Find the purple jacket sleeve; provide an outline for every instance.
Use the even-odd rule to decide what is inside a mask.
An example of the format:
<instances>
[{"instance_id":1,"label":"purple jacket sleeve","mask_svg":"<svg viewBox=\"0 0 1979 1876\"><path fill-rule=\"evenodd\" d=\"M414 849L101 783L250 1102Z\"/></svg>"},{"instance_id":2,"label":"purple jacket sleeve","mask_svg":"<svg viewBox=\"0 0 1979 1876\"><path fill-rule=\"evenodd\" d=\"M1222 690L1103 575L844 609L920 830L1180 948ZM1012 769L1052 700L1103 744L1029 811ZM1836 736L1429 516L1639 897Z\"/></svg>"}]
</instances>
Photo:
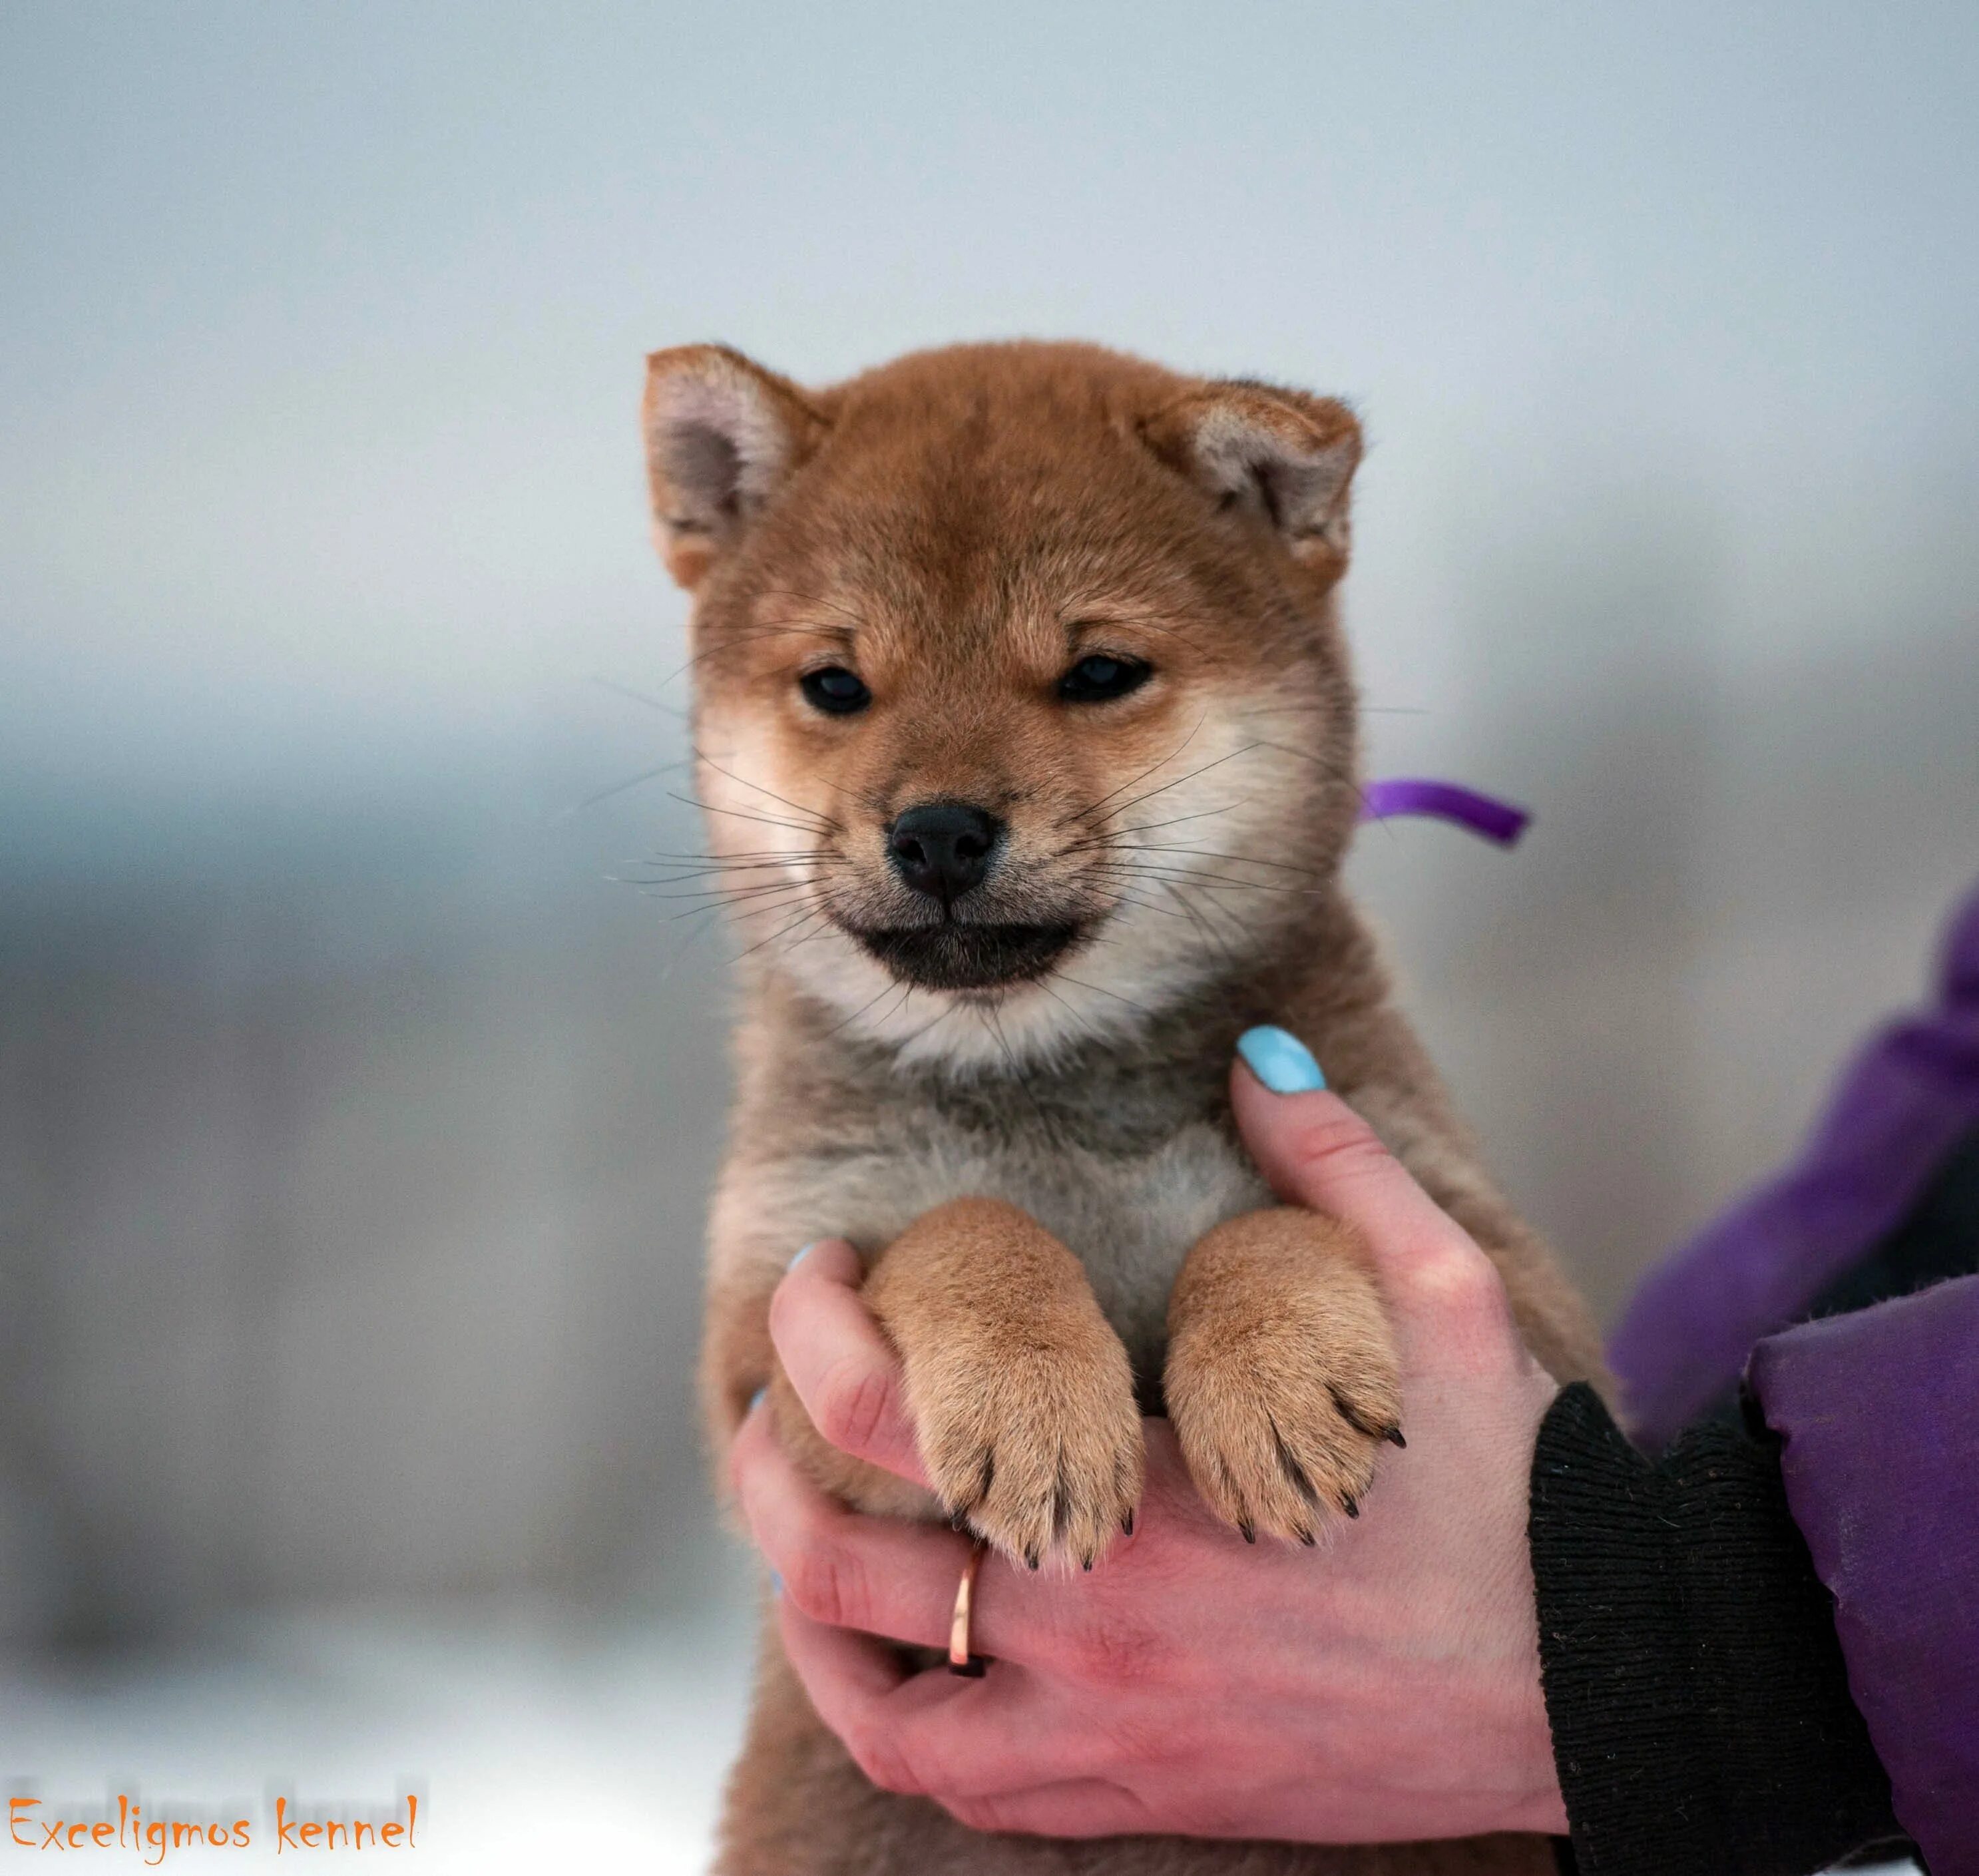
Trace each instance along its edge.
<instances>
[{"instance_id":1,"label":"purple jacket sleeve","mask_svg":"<svg viewBox=\"0 0 1979 1876\"><path fill-rule=\"evenodd\" d=\"M1954 916L1944 950L1940 993L1933 1007L1888 1027L1864 1050L1845 1076L1798 1163L1718 1219L1644 1281L1610 1340L1609 1360L1623 1387L1630 1430L1646 1446L1660 1446L1735 1387L1755 1343L1802 1318L1815 1298L1904 1221L1957 1143L1979 1128L1979 892Z\"/></svg>"},{"instance_id":2,"label":"purple jacket sleeve","mask_svg":"<svg viewBox=\"0 0 1979 1876\"><path fill-rule=\"evenodd\" d=\"M1979 1876L1979 1278L1964 1278L1853 1314L1802 1321L1815 1298L1904 1221L1954 1148L1979 1129L1979 893L1954 919L1936 1004L1875 1038L1845 1076L1800 1162L1712 1225L1646 1281L1613 1336L1610 1351L1639 1439L1658 1445L1728 1394L1744 1372L1769 1425L1782 1437L1787 1500L1835 1607L1851 1692L1890 1775L1898 1816L1920 1844L1935 1876Z\"/></svg>"},{"instance_id":3,"label":"purple jacket sleeve","mask_svg":"<svg viewBox=\"0 0 1979 1876\"><path fill-rule=\"evenodd\" d=\"M1782 1468L1788 1502L1822 1579L1831 1593L1851 1693L1889 1775L1896 1815L1921 1848L1934 1876L1979 1876L1979 1278L1972 1276L1858 1312L1803 1324L1759 1343L1748 1375L1768 1423L1783 1439Z\"/></svg>"}]
</instances>

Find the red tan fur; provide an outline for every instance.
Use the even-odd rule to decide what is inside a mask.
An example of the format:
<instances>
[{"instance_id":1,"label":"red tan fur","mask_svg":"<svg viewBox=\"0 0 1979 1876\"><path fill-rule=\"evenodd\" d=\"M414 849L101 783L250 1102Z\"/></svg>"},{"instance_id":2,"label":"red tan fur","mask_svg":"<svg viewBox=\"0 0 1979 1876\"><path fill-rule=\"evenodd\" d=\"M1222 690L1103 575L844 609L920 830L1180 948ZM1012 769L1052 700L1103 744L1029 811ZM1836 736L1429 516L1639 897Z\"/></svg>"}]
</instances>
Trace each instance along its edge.
<instances>
[{"instance_id":1,"label":"red tan fur","mask_svg":"<svg viewBox=\"0 0 1979 1876\"><path fill-rule=\"evenodd\" d=\"M1224 1079L1235 1037L1255 1022L1281 1023L1311 1043L1337 1088L1494 1258L1533 1351L1562 1380L1599 1373L1593 1328L1546 1253L1493 1187L1391 993L1377 953L1338 880L1360 799L1354 695L1336 608L1361 432L1343 404L1254 383L1194 380L1089 346L1013 343L916 354L830 389L807 391L719 346L678 347L650 360L645 429L661 551L694 600L696 750L711 853L745 940L734 1136L713 1214L703 1397L718 1453L764 1384L784 1437L826 1487L870 1510L962 1519L1013 1556L1059 1566L1089 1563L1130 1513L1142 1483L1141 1410L1165 1407L1205 1500L1246 1533L1308 1543L1367 1493L1401 1412L1394 1349L1367 1259L1337 1222L1275 1206L1235 1141ZM748 1740L731 1783L719 1868L730 1876L885 1872L1400 1872L1550 1869L1538 1838L1328 1850L1159 1838L1066 1844L971 1834L927 1802L878 1791L818 1722L770 1628ZM868 1260L867 1298L900 1352L932 1495L847 1458L817 1437L777 1368L767 1331L768 1297L797 1245L844 1235ZM995 830L972 885L914 887L897 817L918 806L960 804ZM1065 688L1096 656L1135 681L1095 701ZM865 698L841 714L806 690L826 670L852 674Z\"/></svg>"}]
</instances>

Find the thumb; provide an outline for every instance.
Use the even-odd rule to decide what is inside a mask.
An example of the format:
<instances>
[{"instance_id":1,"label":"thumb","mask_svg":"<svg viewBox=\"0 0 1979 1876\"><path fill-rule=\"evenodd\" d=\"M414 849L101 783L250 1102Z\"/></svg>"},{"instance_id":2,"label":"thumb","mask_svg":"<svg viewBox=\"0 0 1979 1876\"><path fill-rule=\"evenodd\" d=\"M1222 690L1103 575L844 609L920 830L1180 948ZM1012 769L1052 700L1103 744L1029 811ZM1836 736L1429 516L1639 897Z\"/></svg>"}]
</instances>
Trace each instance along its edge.
<instances>
[{"instance_id":1,"label":"thumb","mask_svg":"<svg viewBox=\"0 0 1979 1876\"><path fill-rule=\"evenodd\" d=\"M1395 1276L1448 1256L1459 1247L1483 1259L1467 1235L1438 1208L1359 1115L1326 1087L1321 1067L1304 1045L1284 1029L1263 1026L1245 1032L1231 1073L1231 1105L1245 1146L1280 1199L1338 1218L1358 1228L1380 1264Z\"/></svg>"},{"instance_id":2,"label":"thumb","mask_svg":"<svg viewBox=\"0 0 1979 1876\"><path fill-rule=\"evenodd\" d=\"M1279 1198L1354 1225L1372 1257L1404 1347L1405 1364L1418 1375L1522 1372L1536 1387L1535 1400L1550 1399L1553 1385L1523 1348L1497 1268L1467 1232L1427 1195L1360 1116L1325 1087L1316 1061L1297 1039L1280 1029L1251 1029L1240 1039L1231 1085L1233 1109L1245 1146Z\"/></svg>"},{"instance_id":3,"label":"thumb","mask_svg":"<svg viewBox=\"0 0 1979 1876\"><path fill-rule=\"evenodd\" d=\"M917 1483L926 1484L913 1430L905 1407L902 1372L897 1357L860 1294L865 1269L857 1251L844 1240L826 1240L801 1251L771 1298L770 1332L782 1367L814 1427L831 1445Z\"/></svg>"}]
</instances>

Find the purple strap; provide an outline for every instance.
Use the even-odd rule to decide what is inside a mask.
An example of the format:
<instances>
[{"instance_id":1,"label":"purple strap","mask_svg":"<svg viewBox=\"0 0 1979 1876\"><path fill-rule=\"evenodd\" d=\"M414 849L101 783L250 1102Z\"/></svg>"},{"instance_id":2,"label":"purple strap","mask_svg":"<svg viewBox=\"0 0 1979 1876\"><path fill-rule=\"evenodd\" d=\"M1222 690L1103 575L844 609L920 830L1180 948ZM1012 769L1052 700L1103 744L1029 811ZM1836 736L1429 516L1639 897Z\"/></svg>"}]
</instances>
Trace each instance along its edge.
<instances>
[{"instance_id":1,"label":"purple strap","mask_svg":"<svg viewBox=\"0 0 1979 1876\"><path fill-rule=\"evenodd\" d=\"M1363 788L1362 820L1377 820L1400 816L1424 816L1447 820L1504 847L1515 844L1532 819L1528 812L1508 803L1450 782L1423 778L1394 778L1367 783Z\"/></svg>"}]
</instances>

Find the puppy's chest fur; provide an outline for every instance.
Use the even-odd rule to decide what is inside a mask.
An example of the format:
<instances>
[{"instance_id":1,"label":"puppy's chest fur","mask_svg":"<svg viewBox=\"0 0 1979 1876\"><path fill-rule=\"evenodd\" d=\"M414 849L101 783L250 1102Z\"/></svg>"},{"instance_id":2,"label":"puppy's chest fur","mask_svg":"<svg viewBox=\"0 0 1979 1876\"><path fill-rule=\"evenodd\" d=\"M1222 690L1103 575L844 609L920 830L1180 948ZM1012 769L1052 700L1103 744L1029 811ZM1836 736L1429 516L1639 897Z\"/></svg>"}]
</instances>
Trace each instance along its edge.
<instances>
[{"instance_id":1,"label":"puppy's chest fur","mask_svg":"<svg viewBox=\"0 0 1979 1876\"><path fill-rule=\"evenodd\" d=\"M784 1103L775 1145L766 1157L745 1153L732 1170L724 1200L747 1213L747 1237L765 1245L794 1245L827 1235L845 1236L870 1257L925 1212L958 1197L1000 1198L1025 1211L1079 1256L1102 1309L1144 1379L1159 1376L1169 1292L1190 1247L1216 1224L1272 1202L1211 1100L1189 1085L1109 1075L1038 1078L1025 1089L942 1084L930 1078L852 1077L796 1108Z\"/></svg>"}]
</instances>

